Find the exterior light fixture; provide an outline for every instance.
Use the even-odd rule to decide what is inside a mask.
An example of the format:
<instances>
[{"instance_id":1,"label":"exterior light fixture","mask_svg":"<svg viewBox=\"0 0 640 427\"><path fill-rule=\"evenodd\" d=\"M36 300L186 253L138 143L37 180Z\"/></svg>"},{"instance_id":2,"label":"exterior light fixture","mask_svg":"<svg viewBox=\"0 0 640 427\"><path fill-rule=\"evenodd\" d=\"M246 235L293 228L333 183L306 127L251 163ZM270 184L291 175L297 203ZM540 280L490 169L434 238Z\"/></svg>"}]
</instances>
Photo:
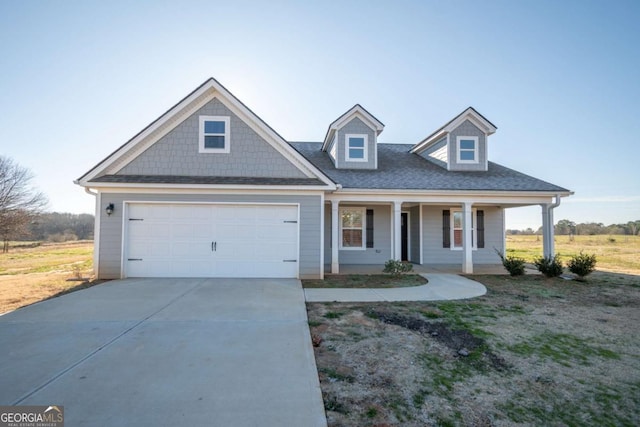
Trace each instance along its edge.
<instances>
[{"instance_id":1,"label":"exterior light fixture","mask_svg":"<svg viewBox=\"0 0 640 427\"><path fill-rule=\"evenodd\" d=\"M109 217L114 211L114 207L115 208L113 203L109 203L106 208L106 212Z\"/></svg>"}]
</instances>

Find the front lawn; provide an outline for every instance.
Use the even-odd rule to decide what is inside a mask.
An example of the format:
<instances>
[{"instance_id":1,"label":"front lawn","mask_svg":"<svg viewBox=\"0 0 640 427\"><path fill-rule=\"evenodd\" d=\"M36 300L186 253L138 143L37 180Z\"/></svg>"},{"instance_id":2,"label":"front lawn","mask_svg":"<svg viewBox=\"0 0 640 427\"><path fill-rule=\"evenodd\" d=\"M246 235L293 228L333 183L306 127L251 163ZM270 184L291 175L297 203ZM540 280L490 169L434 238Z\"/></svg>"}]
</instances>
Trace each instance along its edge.
<instances>
[{"instance_id":1,"label":"front lawn","mask_svg":"<svg viewBox=\"0 0 640 427\"><path fill-rule=\"evenodd\" d=\"M472 276L489 290L485 296L468 300L431 302L361 303L307 303L309 322L326 412L330 426L372 426L391 425L414 426L510 426L514 425L593 426L640 426L640 349L640 276L596 272L584 283L533 275L516 278L497 275Z\"/></svg>"}]
</instances>

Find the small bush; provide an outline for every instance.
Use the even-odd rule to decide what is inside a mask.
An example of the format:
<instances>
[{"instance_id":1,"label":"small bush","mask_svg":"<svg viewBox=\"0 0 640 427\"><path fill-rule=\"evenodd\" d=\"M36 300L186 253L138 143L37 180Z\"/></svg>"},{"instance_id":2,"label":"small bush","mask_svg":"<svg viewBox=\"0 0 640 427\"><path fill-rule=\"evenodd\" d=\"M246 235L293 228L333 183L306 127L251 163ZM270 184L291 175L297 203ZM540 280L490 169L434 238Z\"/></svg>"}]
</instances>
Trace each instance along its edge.
<instances>
[{"instance_id":1,"label":"small bush","mask_svg":"<svg viewBox=\"0 0 640 427\"><path fill-rule=\"evenodd\" d=\"M540 257L535 260L534 263L537 268L544 276L548 278L552 278L560 276L563 272L563 267L561 262L557 254L553 257Z\"/></svg>"},{"instance_id":2,"label":"small bush","mask_svg":"<svg viewBox=\"0 0 640 427\"><path fill-rule=\"evenodd\" d=\"M411 263L394 260L388 260L385 264L383 271L385 273L391 273L394 277L398 277L405 273L409 272L413 270L413 266Z\"/></svg>"},{"instance_id":3,"label":"small bush","mask_svg":"<svg viewBox=\"0 0 640 427\"><path fill-rule=\"evenodd\" d=\"M581 250L580 254L573 256L570 260L567 265L570 271L578 276L578 279L582 281L586 279L584 278L595 270L596 262L596 258L595 254L584 254Z\"/></svg>"},{"instance_id":4,"label":"small bush","mask_svg":"<svg viewBox=\"0 0 640 427\"><path fill-rule=\"evenodd\" d=\"M521 258L513 256L503 256L505 255L496 249L497 254L500 256L502 263L505 268L509 273L512 277L523 275L525 274L525 260Z\"/></svg>"}]
</instances>

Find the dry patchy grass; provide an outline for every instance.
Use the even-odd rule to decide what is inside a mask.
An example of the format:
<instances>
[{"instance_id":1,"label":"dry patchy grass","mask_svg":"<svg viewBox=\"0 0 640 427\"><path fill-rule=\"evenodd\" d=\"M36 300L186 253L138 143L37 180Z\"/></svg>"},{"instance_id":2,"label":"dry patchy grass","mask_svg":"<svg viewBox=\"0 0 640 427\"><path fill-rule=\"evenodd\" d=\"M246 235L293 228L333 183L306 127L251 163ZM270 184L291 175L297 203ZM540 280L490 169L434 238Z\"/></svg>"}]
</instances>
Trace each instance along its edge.
<instances>
[{"instance_id":1,"label":"dry patchy grass","mask_svg":"<svg viewBox=\"0 0 640 427\"><path fill-rule=\"evenodd\" d=\"M560 259L566 263L572 255L576 255L583 251L590 254L595 254L597 258L597 270L604 271L640 275L640 236L608 235L598 235L594 236L573 236L573 240L570 236L555 236L555 251L560 255ZM509 235L506 240L507 255L513 255L523 258L528 262L533 262L534 258L541 256L542 252L542 240L541 236Z\"/></svg>"},{"instance_id":2,"label":"dry patchy grass","mask_svg":"<svg viewBox=\"0 0 640 427\"><path fill-rule=\"evenodd\" d=\"M45 244L34 247L26 247L12 248L9 253L0 254L0 314L57 295L88 286L95 282L90 282L92 266L93 242L82 241L56 244Z\"/></svg>"},{"instance_id":3,"label":"dry patchy grass","mask_svg":"<svg viewBox=\"0 0 640 427\"><path fill-rule=\"evenodd\" d=\"M498 275L472 276L488 287L488 295L470 300L435 302L364 303L308 303L309 320L329 426L511 426L515 425L634 426L640 425L640 343L637 326L640 321L640 276L595 272L588 283L551 279L536 275L514 278Z\"/></svg>"}]
</instances>

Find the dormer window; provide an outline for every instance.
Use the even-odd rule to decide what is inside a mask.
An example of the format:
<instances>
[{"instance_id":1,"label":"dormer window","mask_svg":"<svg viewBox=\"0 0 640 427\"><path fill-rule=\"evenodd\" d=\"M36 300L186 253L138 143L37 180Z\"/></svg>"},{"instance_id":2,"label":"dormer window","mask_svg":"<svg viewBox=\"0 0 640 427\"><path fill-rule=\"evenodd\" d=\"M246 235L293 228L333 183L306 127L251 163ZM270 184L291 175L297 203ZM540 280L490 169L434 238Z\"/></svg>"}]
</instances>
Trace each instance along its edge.
<instances>
[{"instance_id":1,"label":"dormer window","mask_svg":"<svg viewBox=\"0 0 640 427\"><path fill-rule=\"evenodd\" d=\"M478 157L478 136L457 136L457 163L471 163L476 164L479 162Z\"/></svg>"},{"instance_id":2,"label":"dormer window","mask_svg":"<svg viewBox=\"0 0 640 427\"><path fill-rule=\"evenodd\" d=\"M347 134L345 137L345 150L346 152L345 157L346 161L357 161L366 162L368 159L368 152L367 148L368 144L368 135L364 134Z\"/></svg>"},{"instance_id":3,"label":"dormer window","mask_svg":"<svg viewBox=\"0 0 640 427\"><path fill-rule=\"evenodd\" d=\"M199 116L199 153L230 153L230 118L227 116Z\"/></svg>"}]
</instances>

